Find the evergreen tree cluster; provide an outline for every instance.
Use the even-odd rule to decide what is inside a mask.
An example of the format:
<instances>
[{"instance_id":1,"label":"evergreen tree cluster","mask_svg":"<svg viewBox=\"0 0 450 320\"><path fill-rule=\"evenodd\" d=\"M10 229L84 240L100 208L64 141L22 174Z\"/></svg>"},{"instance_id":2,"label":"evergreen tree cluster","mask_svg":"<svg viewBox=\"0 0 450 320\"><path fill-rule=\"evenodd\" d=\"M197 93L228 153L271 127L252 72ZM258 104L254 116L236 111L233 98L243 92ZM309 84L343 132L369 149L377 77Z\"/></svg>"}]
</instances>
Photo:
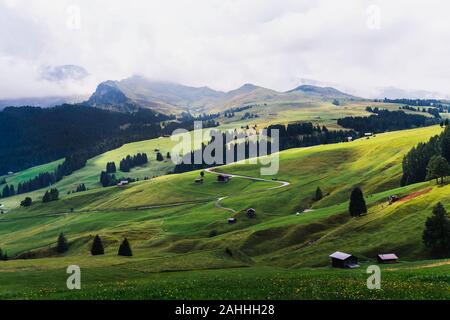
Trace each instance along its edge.
<instances>
[{"instance_id":1,"label":"evergreen tree cluster","mask_svg":"<svg viewBox=\"0 0 450 320\"><path fill-rule=\"evenodd\" d=\"M80 184L79 184L76 189L75 192L83 192L87 190L87 189L84 183Z\"/></svg>"},{"instance_id":2,"label":"evergreen tree cluster","mask_svg":"<svg viewBox=\"0 0 450 320\"><path fill-rule=\"evenodd\" d=\"M148 158L146 153L139 153L133 156L128 155L120 161L120 170L123 172L130 172L131 169L138 166L141 166L148 163Z\"/></svg>"},{"instance_id":3,"label":"evergreen tree cluster","mask_svg":"<svg viewBox=\"0 0 450 320\"><path fill-rule=\"evenodd\" d=\"M1 195L2 198L11 197L9 196L14 196L16 193L15 189L13 185L5 185L3 188Z\"/></svg>"},{"instance_id":4,"label":"evergreen tree cluster","mask_svg":"<svg viewBox=\"0 0 450 320\"><path fill-rule=\"evenodd\" d=\"M91 253L93 256L102 255L104 254L104 248L103 243L99 235L96 235L93 241L91 248ZM124 238L124 239L119 247L118 254L118 256L124 256L129 257L133 256L132 250L129 242L127 238Z\"/></svg>"},{"instance_id":5,"label":"evergreen tree cluster","mask_svg":"<svg viewBox=\"0 0 450 320\"><path fill-rule=\"evenodd\" d=\"M371 132L376 133L380 133L388 131L401 130L427 126L439 123L437 119L431 119L422 115L408 114L402 111L398 111L378 110L375 114L368 117L347 117L336 120L341 127L352 129L360 133Z\"/></svg>"},{"instance_id":6,"label":"evergreen tree cluster","mask_svg":"<svg viewBox=\"0 0 450 320\"><path fill-rule=\"evenodd\" d=\"M436 157L442 157L439 161L440 162L439 167L446 167L445 163L443 163L442 158L450 164L450 127L448 127L438 136L432 137L427 143L420 143L406 154L402 163L403 173L401 181L402 186L426 181L428 179L432 179L437 178L436 175L438 171L432 170L433 168L429 166L432 159ZM442 177L449 174L444 174L437 177ZM432 165L435 166L436 162Z\"/></svg>"},{"instance_id":7,"label":"evergreen tree cluster","mask_svg":"<svg viewBox=\"0 0 450 320\"><path fill-rule=\"evenodd\" d=\"M398 104L402 104L410 106L433 106L440 105L443 103L439 100L435 99L409 99L405 98L397 99L390 99L386 98L383 100L377 100L376 98L375 102L393 103Z\"/></svg>"},{"instance_id":8,"label":"evergreen tree cluster","mask_svg":"<svg viewBox=\"0 0 450 320\"><path fill-rule=\"evenodd\" d=\"M279 150L285 150L291 148L302 147L348 141L348 137L356 138L359 135L353 131L330 131L325 127L315 126L311 123L296 123L287 125L270 125L267 129L267 135L262 139L267 141L267 154L270 155L272 151L272 146L271 141L273 128L279 130ZM205 149L215 143L213 138L207 145L203 144L200 150L193 151L183 156L182 163L176 165L173 173L178 173L201 169L213 166L227 164L246 159L259 156L260 147L259 142L249 138L246 131L239 132L234 131L222 133L222 150L223 158L212 164L208 164L204 162L201 164L194 164L194 158L200 158ZM237 150L245 150L244 156L238 155ZM226 145L226 141L234 141L242 141ZM250 150L257 150L256 154L250 154Z\"/></svg>"},{"instance_id":9,"label":"evergreen tree cluster","mask_svg":"<svg viewBox=\"0 0 450 320\"><path fill-rule=\"evenodd\" d=\"M55 201L59 199L59 191L55 188L53 188L51 189L45 193L42 199L43 204L44 203L47 203L53 201Z\"/></svg>"},{"instance_id":10,"label":"evergreen tree cluster","mask_svg":"<svg viewBox=\"0 0 450 320\"><path fill-rule=\"evenodd\" d=\"M174 120L174 117L166 116L147 109L141 109L137 112L131 113L112 112L83 105L63 105L58 107L48 108L26 107L9 107L0 112L0 134L2 138L0 142L0 176L5 174L9 171L17 172L27 168L57 160L64 157L68 154L75 154L79 152L87 152L90 158L121 146L125 143L161 137L163 133L160 122ZM174 122L178 127L186 128L194 125L190 122Z\"/></svg>"},{"instance_id":11,"label":"evergreen tree cluster","mask_svg":"<svg viewBox=\"0 0 450 320\"><path fill-rule=\"evenodd\" d=\"M224 117L229 118L231 118L235 116L235 112L236 113L251 109L252 108L257 105L248 105L244 106L238 107L226 109L224 112Z\"/></svg>"},{"instance_id":12,"label":"evergreen tree cluster","mask_svg":"<svg viewBox=\"0 0 450 320\"><path fill-rule=\"evenodd\" d=\"M110 174L115 173L116 173L117 169L116 168L115 162L108 162L106 166L106 172Z\"/></svg>"},{"instance_id":13,"label":"evergreen tree cluster","mask_svg":"<svg viewBox=\"0 0 450 320\"><path fill-rule=\"evenodd\" d=\"M5 185L1 194L2 198L13 196L17 194L23 194L40 189L49 187L59 181L65 176L72 174L73 172L82 168L86 165L87 160L87 156L83 153L77 153L79 154L70 155L66 157L63 163L59 165L53 172L44 172L39 174L33 178L27 181L18 183L16 191L13 185Z\"/></svg>"},{"instance_id":14,"label":"evergreen tree cluster","mask_svg":"<svg viewBox=\"0 0 450 320\"><path fill-rule=\"evenodd\" d=\"M108 174L107 172L103 171L102 170L100 177L100 182L103 187L106 187L115 185L117 182L116 176L113 174Z\"/></svg>"}]
</instances>

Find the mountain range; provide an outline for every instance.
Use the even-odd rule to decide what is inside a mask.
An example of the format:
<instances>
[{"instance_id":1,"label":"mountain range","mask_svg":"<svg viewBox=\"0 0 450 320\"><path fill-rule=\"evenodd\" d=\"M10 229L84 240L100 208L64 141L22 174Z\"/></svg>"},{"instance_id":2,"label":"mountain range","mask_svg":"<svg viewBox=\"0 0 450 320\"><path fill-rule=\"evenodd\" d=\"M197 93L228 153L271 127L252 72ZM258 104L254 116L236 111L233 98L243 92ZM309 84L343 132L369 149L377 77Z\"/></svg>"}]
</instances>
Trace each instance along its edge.
<instances>
[{"instance_id":1,"label":"mountain range","mask_svg":"<svg viewBox=\"0 0 450 320\"><path fill-rule=\"evenodd\" d=\"M250 103L266 102L283 99L289 101L308 98L319 99L355 99L355 97L330 87L321 87L309 85L302 85L286 92L281 92L247 83L237 89L226 92L214 90L208 87L193 87L175 83L150 80L141 76L135 76L119 81L106 81L99 84L96 90L85 103L98 108L123 112L133 112L140 108L149 108L162 113L179 113L184 111L197 112L214 112Z\"/></svg>"}]
</instances>

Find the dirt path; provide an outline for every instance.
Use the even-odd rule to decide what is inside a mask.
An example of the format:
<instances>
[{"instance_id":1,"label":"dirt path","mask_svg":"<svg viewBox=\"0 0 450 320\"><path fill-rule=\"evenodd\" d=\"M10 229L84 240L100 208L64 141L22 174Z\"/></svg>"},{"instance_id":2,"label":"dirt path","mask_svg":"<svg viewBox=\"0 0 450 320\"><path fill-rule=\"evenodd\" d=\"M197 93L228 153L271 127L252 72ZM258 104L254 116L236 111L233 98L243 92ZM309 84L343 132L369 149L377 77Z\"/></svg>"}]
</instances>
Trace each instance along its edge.
<instances>
[{"instance_id":1,"label":"dirt path","mask_svg":"<svg viewBox=\"0 0 450 320\"><path fill-rule=\"evenodd\" d=\"M182 206L192 204L202 204L214 200L214 198L207 198L209 199L195 200L182 202L163 204L150 205L137 207L126 208L90 210L83 210L71 212L57 212L51 213L32 216L16 217L8 217L0 219L0 223L9 222L20 220L64 216L82 214L86 214L100 212L123 211L146 210ZM254 181L259 181L277 183L280 185L273 187L264 190L272 190L285 187L290 185L290 183L286 181L271 180L246 176L221 173L222 172L212 171L217 168L204 169L206 172L216 175L226 175L235 178L246 179ZM228 211L233 214L237 212L236 210L222 206L221 201L230 197L230 196L216 198L215 207L224 210Z\"/></svg>"},{"instance_id":2,"label":"dirt path","mask_svg":"<svg viewBox=\"0 0 450 320\"><path fill-rule=\"evenodd\" d=\"M406 202L422 195L429 193L432 189L431 187L430 187L410 194L402 198L398 201L399 203Z\"/></svg>"},{"instance_id":3,"label":"dirt path","mask_svg":"<svg viewBox=\"0 0 450 320\"><path fill-rule=\"evenodd\" d=\"M279 186L273 187L266 189L267 190L272 190L289 186L290 184L288 181L271 180L260 178L255 178L255 177L239 175L223 173L212 170L218 169L216 168L207 168L209 169L205 169L205 172L212 174L219 175L225 175L234 178L248 179L249 180L256 181L269 182L281 184ZM221 201L230 197L231 196L228 196L224 197L219 197L215 203L215 207L224 210L228 211L232 213L236 213L237 211L231 208L228 208L221 205Z\"/></svg>"}]
</instances>

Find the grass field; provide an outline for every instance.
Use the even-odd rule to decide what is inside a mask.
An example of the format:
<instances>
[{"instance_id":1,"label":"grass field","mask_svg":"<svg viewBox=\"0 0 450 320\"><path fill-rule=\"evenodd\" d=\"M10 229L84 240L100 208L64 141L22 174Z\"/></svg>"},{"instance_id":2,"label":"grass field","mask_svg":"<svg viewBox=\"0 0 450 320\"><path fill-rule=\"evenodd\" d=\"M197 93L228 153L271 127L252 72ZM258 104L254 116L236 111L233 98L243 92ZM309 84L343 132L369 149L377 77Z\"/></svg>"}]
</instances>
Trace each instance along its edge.
<instances>
[{"instance_id":1,"label":"grass field","mask_svg":"<svg viewBox=\"0 0 450 320\"><path fill-rule=\"evenodd\" d=\"M122 263L106 266L81 266L81 290L68 291L66 287L66 266L74 261L61 261L60 266L44 267L40 269L12 270L2 274L2 286L0 290L0 299L173 299L256 299L267 300L287 299L449 299L450 260L442 260L413 263L403 263L394 267L382 266L381 281L381 290L368 290L366 284L366 264L356 270L340 270L325 268L286 270L277 268L255 267L156 273L138 267L148 261L129 262L122 259ZM192 260L201 258L193 256Z\"/></svg>"},{"instance_id":2,"label":"grass field","mask_svg":"<svg viewBox=\"0 0 450 320\"><path fill-rule=\"evenodd\" d=\"M193 183L199 172L170 175L136 183L123 188L116 187L93 189L83 193L67 195L58 201L47 204L36 202L31 208L16 208L0 217L0 247L11 255L22 254L34 259L0 262L0 298L149 298L320 299L341 299L450 298L449 261L423 261L430 257L422 244L421 236L425 220L436 202L440 201L450 210L450 186L438 187L432 183L423 183L401 188L399 184L402 156L415 145L439 133L442 129L437 126L382 134L353 142L284 151L280 153L280 170L276 176L266 176L291 183L285 188L270 189L279 185L276 181L256 181L235 177L228 183L218 183L214 174L206 173L204 185ZM351 252L359 257L364 266L373 263L376 253L392 251L399 254L402 264L383 268L387 286L381 291L370 291L365 288L366 270L333 270L328 268L328 255L337 250ZM347 212L349 192L356 185L363 187L369 209L368 215L352 219ZM65 268L71 264L79 265L83 271L85 290L75 293L65 290ZM222 167L218 171L260 178L260 165L240 163ZM128 146L90 161L91 169L102 167L112 157L121 157L132 149ZM101 234L107 253L100 257L90 257L89 247L95 234ZM57 255L54 250L56 238L63 231L71 243L70 249L65 255ZM117 258L117 247L124 236L130 240L134 253L132 258ZM420 190L429 191L406 201L388 205L387 197L392 194L405 196ZM163 144L144 142L133 146L133 151L142 148L164 148ZM327 195L318 203L311 200L318 185ZM257 211L256 219L248 219L244 211L252 206ZM236 224L229 225L226 219L232 216L238 219ZM67 183L73 177L67 177L60 183ZM219 206L234 209L234 214ZM310 211L296 215L308 207Z\"/></svg>"}]
</instances>

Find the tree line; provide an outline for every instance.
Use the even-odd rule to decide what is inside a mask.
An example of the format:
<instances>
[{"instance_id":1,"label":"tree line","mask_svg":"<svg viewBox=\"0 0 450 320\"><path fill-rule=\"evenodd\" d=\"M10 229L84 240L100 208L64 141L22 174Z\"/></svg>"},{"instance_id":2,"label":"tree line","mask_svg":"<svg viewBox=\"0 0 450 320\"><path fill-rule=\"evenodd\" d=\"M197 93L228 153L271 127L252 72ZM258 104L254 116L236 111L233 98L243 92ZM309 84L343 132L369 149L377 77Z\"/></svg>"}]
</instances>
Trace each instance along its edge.
<instances>
[{"instance_id":1,"label":"tree line","mask_svg":"<svg viewBox=\"0 0 450 320\"><path fill-rule=\"evenodd\" d=\"M120 170L123 172L130 172L131 169L135 167L144 165L148 163L148 158L146 153L139 153L133 156L128 155L120 161ZM108 172L108 167L107 170L108 173L114 173L109 171ZM112 167L111 163L110 166Z\"/></svg>"},{"instance_id":2,"label":"tree line","mask_svg":"<svg viewBox=\"0 0 450 320\"><path fill-rule=\"evenodd\" d=\"M378 102L391 103L408 105L417 106L431 106L443 104L440 100L434 99L409 99L405 98L397 99L392 99L384 98L384 100L376 99L373 101Z\"/></svg>"},{"instance_id":3,"label":"tree line","mask_svg":"<svg viewBox=\"0 0 450 320\"><path fill-rule=\"evenodd\" d=\"M356 138L359 135L353 131L345 131L341 130L335 131L330 131L325 127L315 126L311 123L296 123L285 125L280 124L267 126L266 136L262 136L262 141L267 144L267 154L259 154L260 150L260 142L253 139L248 135L248 131L231 131L220 133L222 136L222 159L218 159L217 163L207 164L204 160L202 156L206 148L215 144L214 133L212 138L207 144L203 144L199 150L193 150L185 155L181 163L175 166L174 173L178 173L202 169L209 167L227 164L263 155L270 155L272 152L272 130L275 129L279 130L279 151L291 148L306 147L315 145L342 142L348 141L348 137ZM195 164L194 159L203 159L202 163ZM238 150L245 150L241 155ZM256 150L256 153L251 153L250 150ZM211 156L216 157L215 152ZM227 141L234 141L231 143L227 143Z\"/></svg>"},{"instance_id":4,"label":"tree line","mask_svg":"<svg viewBox=\"0 0 450 320\"><path fill-rule=\"evenodd\" d=\"M432 137L428 142L419 144L411 149L405 156L402 163L403 174L401 180L401 185L403 186L433 179L441 178L442 183L445 176L450 175L448 171L448 167L450 160L450 128L448 125L440 135Z\"/></svg>"},{"instance_id":5,"label":"tree line","mask_svg":"<svg viewBox=\"0 0 450 320\"><path fill-rule=\"evenodd\" d=\"M429 118L421 115L411 114L407 114L402 111L393 111L374 109L375 114L368 117L346 117L337 120L338 125L343 126L341 127L352 129L361 133L369 132L374 133L380 133L390 131L409 129L433 125L439 123L438 119Z\"/></svg>"},{"instance_id":6,"label":"tree line","mask_svg":"<svg viewBox=\"0 0 450 320\"><path fill-rule=\"evenodd\" d=\"M156 113L150 110L141 110L132 114L108 111L81 105L66 105L50 108L26 107L9 107L0 112L0 137L0 156L2 160L0 164L0 174L4 174L10 171L16 172L33 166L54 161L70 154L89 149L92 154L96 155L118 147L125 143L159 137L161 133L161 127L160 122L170 120L170 117Z\"/></svg>"},{"instance_id":7,"label":"tree line","mask_svg":"<svg viewBox=\"0 0 450 320\"><path fill-rule=\"evenodd\" d=\"M218 125L213 119L218 115L203 115L199 117L190 117L176 120L174 116L167 116L148 109L140 109L134 113L123 113L104 110L80 104L76 105L65 104L60 106L50 108L28 107L8 107L0 112L0 159L0 176L12 171L17 172L38 165L61 159L69 154L76 154L82 151L88 153L90 158L119 147L127 143L156 138L169 135L176 129L185 129L189 131L194 129L194 121L203 121L203 128L214 127Z\"/></svg>"},{"instance_id":8,"label":"tree line","mask_svg":"<svg viewBox=\"0 0 450 320\"><path fill-rule=\"evenodd\" d=\"M86 165L87 157L85 153L77 153L79 154L70 155L66 157L62 164L58 165L56 169L52 172L43 172L32 178L27 181L18 183L17 190L12 184L10 185L6 184L3 188L3 190L1 194L1 198L4 198L20 194L28 193L29 192L48 187L52 185L61 180L65 176L71 175L73 172L82 168Z\"/></svg>"}]
</instances>

